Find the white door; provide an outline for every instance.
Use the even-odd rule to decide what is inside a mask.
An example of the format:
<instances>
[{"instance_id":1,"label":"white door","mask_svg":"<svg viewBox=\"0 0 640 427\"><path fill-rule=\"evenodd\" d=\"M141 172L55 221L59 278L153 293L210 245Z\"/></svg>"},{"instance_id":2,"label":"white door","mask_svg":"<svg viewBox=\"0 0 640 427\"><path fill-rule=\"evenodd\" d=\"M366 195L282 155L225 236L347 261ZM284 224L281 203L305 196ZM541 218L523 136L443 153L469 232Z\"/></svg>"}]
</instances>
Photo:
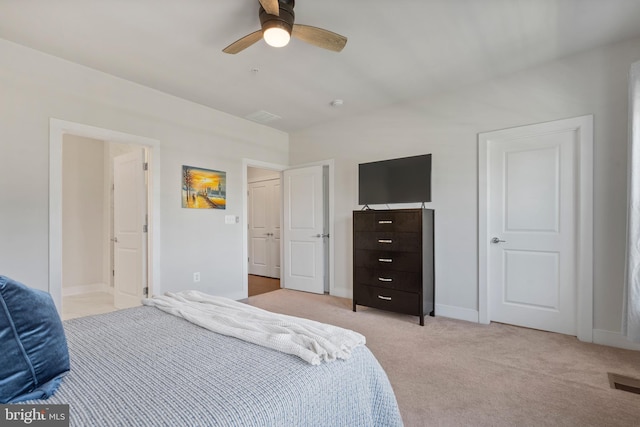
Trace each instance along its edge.
<instances>
[{"instance_id":1,"label":"white door","mask_svg":"<svg viewBox=\"0 0 640 427\"><path fill-rule=\"evenodd\" d=\"M325 245L328 237L325 231L325 219L323 166L312 166L296 169L287 170L283 172L283 189L284 201L283 224L284 256L283 265L284 269L283 280L285 288L324 294L325 266Z\"/></svg>"},{"instance_id":2,"label":"white door","mask_svg":"<svg viewBox=\"0 0 640 427\"><path fill-rule=\"evenodd\" d=\"M140 305L147 279L146 258L146 241L147 236L144 229L146 225L147 203L144 164L144 150L140 149L114 158L114 305L118 308L126 308Z\"/></svg>"},{"instance_id":3,"label":"white door","mask_svg":"<svg viewBox=\"0 0 640 427\"><path fill-rule=\"evenodd\" d=\"M528 126L520 133L511 131L504 134L497 132L487 140L488 171L487 175L488 205L486 248L490 320L500 322L572 335L576 335L577 286L576 271L577 163L578 146L575 127L567 127L559 123L557 128L549 128L549 124Z\"/></svg>"},{"instance_id":4,"label":"white door","mask_svg":"<svg viewBox=\"0 0 640 427\"><path fill-rule=\"evenodd\" d=\"M280 216L281 190L280 179L272 179L250 183L248 192L249 238L248 246L249 250L249 274L280 278Z\"/></svg>"}]
</instances>

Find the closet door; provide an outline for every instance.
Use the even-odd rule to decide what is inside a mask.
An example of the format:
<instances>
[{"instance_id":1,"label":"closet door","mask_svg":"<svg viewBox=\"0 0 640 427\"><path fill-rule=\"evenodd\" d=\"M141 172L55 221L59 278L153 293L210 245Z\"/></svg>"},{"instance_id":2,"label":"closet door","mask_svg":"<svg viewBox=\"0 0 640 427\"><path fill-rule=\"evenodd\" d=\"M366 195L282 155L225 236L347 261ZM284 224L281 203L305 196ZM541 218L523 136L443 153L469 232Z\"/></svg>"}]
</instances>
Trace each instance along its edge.
<instances>
[{"instance_id":1,"label":"closet door","mask_svg":"<svg viewBox=\"0 0 640 427\"><path fill-rule=\"evenodd\" d=\"M249 240L248 244L249 250L249 274L278 278L280 277L280 179L272 179L249 183L248 205L249 215Z\"/></svg>"}]
</instances>

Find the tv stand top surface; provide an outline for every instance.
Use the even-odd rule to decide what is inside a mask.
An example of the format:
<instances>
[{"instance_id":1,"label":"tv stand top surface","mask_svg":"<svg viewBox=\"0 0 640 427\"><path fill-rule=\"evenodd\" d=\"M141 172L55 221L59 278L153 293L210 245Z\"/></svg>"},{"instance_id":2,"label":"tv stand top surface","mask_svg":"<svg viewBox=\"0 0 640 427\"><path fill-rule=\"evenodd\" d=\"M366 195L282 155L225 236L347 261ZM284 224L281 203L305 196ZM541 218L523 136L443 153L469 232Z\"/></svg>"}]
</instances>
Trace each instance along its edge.
<instances>
[{"instance_id":1,"label":"tv stand top surface","mask_svg":"<svg viewBox=\"0 0 640 427\"><path fill-rule=\"evenodd\" d=\"M421 207L417 208L392 208L388 207L385 209L375 209L366 204L359 210L364 211L374 211L376 210L381 211L390 210L388 211L395 210L400 210L421 209L427 209L426 205L425 207L425 202L422 202Z\"/></svg>"}]
</instances>

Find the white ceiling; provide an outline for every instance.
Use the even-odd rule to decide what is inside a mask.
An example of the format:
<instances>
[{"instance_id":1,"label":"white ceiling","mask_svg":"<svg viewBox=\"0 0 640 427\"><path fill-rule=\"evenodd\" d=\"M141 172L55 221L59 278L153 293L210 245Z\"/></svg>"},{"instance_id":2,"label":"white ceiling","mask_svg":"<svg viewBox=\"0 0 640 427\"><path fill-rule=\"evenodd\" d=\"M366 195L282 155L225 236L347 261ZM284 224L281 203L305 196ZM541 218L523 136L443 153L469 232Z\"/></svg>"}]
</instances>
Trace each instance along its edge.
<instances>
[{"instance_id":1,"label":"white ceiling","mask_svg":"<svg viewBox=\"0 0 640 427\"><path fill-rule=\"evenodd\" d=\"M0 37L183 98L241 117L263 110L281 117L267 125L285 131L292 131L450 89L515 71L601 45L640 36L640 0L296 0L296 22L325 28L348 37L347 45L341 53L329 52L294 39L288 46L280 49L269 47L261 41L236 55L223 54L220 50L237 39L259 28L257 0L0 0ZM333 99L345 100L341 108L330 107Z\"/></svg>"}]
</instances>

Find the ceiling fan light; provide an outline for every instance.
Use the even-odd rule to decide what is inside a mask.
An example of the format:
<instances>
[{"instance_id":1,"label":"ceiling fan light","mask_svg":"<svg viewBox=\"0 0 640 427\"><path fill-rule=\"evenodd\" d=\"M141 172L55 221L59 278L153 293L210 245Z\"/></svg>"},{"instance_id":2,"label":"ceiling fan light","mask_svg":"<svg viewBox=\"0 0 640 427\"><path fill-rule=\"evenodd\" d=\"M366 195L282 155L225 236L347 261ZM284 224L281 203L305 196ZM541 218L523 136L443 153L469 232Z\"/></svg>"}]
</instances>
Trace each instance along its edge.
<instances>
[{"instance_id":1,"label":"ceiling fan light","mask_svg":"<svg viewBox=\"0 0 640 427\"><path fill-rule=\"evenodd\" d=\"M264 30L263 37L266 43L273 47L281 47L285 46L289 43L290 39L290 33L285 29L278 26L274 26Z\"/></svg>"}]
</instances>

